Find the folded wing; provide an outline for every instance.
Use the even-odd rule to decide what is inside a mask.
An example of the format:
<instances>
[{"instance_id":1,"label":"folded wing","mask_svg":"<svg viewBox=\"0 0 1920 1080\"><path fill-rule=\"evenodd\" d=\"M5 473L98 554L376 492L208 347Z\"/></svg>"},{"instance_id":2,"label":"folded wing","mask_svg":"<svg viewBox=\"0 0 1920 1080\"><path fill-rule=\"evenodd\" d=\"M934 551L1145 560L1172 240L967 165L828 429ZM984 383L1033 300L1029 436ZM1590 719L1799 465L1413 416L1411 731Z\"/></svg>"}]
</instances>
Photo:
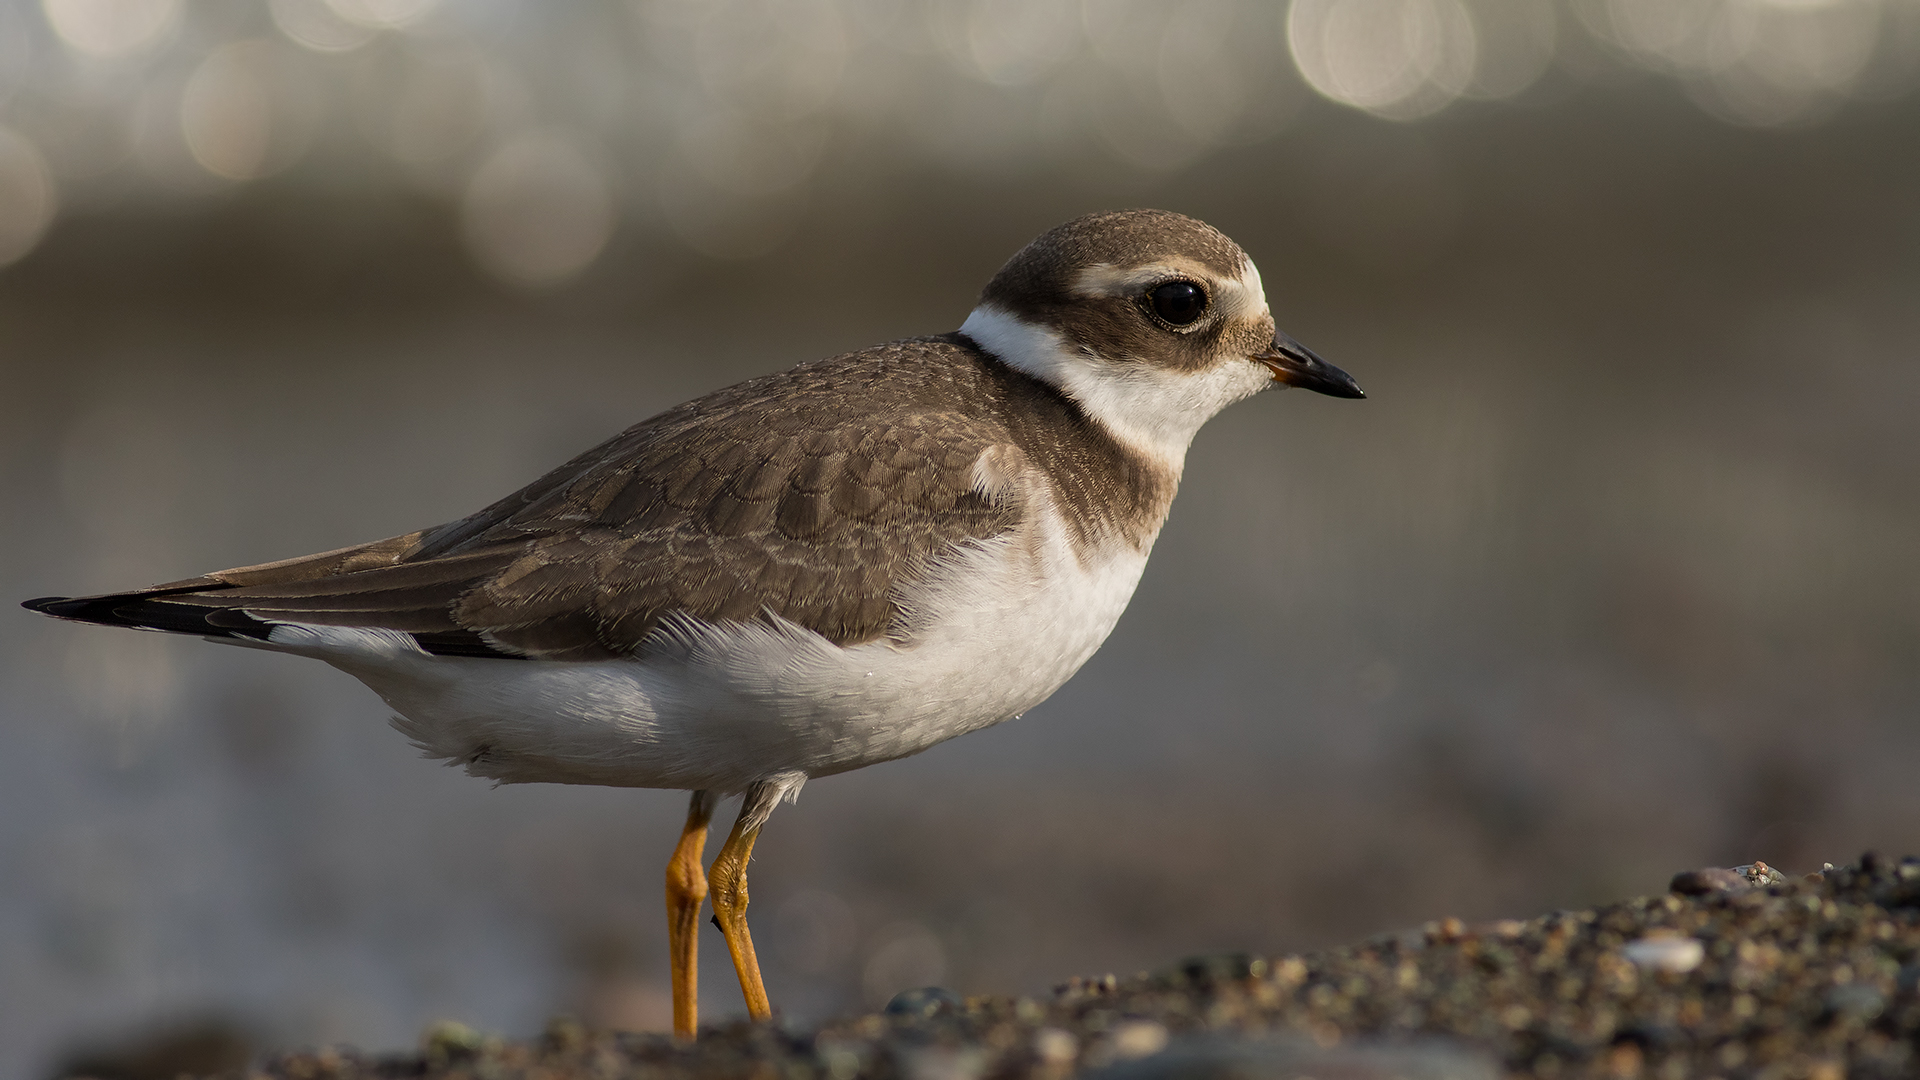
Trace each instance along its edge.
<instances>
[{"instance_id":1,"label":"folded wing","mask_svg":"<svg viewBox=\"0 0 1920 1080\"><path fill-rule=\"evenodd\" d=\"M975 487L975 462L1007 437L990 420L953 411L949 371L908 362L916 349L956 349L949 341L884 346L740 384L646 420L476 514L444 526L338 551L217 573L130 593L33 601L27 606L62 618L179 632L264 638L276 622L389 628L411 634L429 651L442 654L592 660L632 654L664 619L678 612L706 620L748 620L776 614L844 646L880 638L897 624L896 589L959 545L997 535L1019 523L1021 507Z\"/></svg>"}]
</instances>

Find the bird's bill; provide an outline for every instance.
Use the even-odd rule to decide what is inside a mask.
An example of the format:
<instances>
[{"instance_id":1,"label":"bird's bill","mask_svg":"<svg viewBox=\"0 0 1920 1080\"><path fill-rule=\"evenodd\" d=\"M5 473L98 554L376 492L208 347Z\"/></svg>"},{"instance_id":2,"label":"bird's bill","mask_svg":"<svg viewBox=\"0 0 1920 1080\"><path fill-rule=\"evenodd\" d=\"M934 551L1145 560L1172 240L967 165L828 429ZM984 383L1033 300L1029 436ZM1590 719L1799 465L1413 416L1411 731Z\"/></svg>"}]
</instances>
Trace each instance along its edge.
<instances>
[{"instance_id":1,"label":"bird's bill","mask_svg":"<svg viewBox=\"0 0 1920 1080\"><path fill-rule=\"evenodd\" d=\"M1272 371L1275 382L1340 398L1365 398L1366 394L1349 374L1323 360L1310 350L1285 334L1277 334L1269 351L1253 355L1252 359L1266 365Z\"/></svg>"}]
</instances>

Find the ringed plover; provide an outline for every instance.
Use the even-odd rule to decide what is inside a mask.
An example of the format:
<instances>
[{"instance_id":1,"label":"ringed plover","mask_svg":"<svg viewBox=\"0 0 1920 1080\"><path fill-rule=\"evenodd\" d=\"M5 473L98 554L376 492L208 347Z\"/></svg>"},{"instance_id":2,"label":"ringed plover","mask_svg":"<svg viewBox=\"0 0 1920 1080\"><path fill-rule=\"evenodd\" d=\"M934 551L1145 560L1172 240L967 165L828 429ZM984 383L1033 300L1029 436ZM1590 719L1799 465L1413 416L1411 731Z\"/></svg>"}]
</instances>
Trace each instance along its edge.
<instances>
[{"instance_id":1,"label":"ringed plover","mask_svg":"<svg viewBox=\"0 0 1920 1080\"><path fill-rule=\"evenodd\" d=\"M1233 241L1204 223L1170 212L1139 210L1086 216L1044 233L998 271L958 331L880 345L749 380L648 418L488 507L454 522L367 544L96 597L35 599L24 606L61 619L186 634L320 659L362 680L398 714L392 722L427 753L499 782L554 782L691 790L689 814L666 873L675 1032L695 1033L696 921L708 890L753 1018L771 1014L745 918L747 858L771 811L810 780L909 755L1023 713L1054 693L1104 642L1131 597L1176 491L1189 443L1203 423L1234 402L1283 384L1350 399L1364 396L1353 379L1276 329L1256 266ZM744 804L709 872L700 859L716 799L738 792Z\"/></svg>"}]
</instances>

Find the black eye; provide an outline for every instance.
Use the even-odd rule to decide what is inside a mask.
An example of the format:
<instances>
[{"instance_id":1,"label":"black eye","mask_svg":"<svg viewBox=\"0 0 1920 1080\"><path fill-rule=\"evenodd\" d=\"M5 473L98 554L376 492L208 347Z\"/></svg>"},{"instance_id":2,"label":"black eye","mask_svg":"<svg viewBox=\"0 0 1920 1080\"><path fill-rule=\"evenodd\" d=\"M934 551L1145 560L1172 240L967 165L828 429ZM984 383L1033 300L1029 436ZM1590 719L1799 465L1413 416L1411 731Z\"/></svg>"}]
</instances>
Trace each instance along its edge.
<instances>
[{"instance_id":1,"label":"black eye","mask_svg":"<svg viewBox=\"0 0 1920 1080\"><path fill-rule=\"evenodd\" d=\"M1149 294L1149 299L1153 312L1166 323L1176 326L1183 326L1193 323L1205 312L1207 305L1207 294L1197 285L1188 281L1176 280L1163 283L1153 288Z\"/></svg>"}]
</instances>

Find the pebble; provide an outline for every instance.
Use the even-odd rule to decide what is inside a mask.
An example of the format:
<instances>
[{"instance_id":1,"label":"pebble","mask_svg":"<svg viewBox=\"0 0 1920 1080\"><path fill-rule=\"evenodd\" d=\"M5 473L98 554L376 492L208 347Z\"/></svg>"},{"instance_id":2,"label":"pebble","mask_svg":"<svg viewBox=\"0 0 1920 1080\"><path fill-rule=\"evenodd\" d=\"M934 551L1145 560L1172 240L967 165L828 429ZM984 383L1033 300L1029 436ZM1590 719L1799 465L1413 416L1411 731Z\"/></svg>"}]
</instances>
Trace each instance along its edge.
<instances>
[{"instance_id":1,"label":"pebble","mask_svg":"<svg viewBox=\"0 0 1920 1080\"><path fill-rule=\"evenodd\" d=\"M1078 1051L1078 1040L1072 1033L1056 1027L1044 1027L1035 1033L1032 1043L1034 1054L1043 1063L1055 1065L1065 1065L1072 1062Z\"/></svg>"},{"instance_id":2,"label":"pebble","mask_svg":"<svg viewBox=\"0 0 1920 1080\"><path fill-rule=\"evenodd\" d=\"M1359 1044L1326 1048L1302 1039L1232 1039L1206 1037L1187 1040L1154 1057L1122 1063L1085 1074L1087 1080L1355 1080L1500 1080L1499 1065L1489 1056L1451 1042L1431 1039L1407 1045Z\"/></svg>"},{"instance_id":3,"label":"pebble","mask_svg":"<svg viewBox=\"0 0 1920 1080\"><path fill-rule=\"evenodd\" d=\"M1121 1059L1132 1059L1157 1054L1168 1045L1169 1034L1166 1028L1157 1022L1136 1020L1122 1023L1112 1029L1110 1036L1115 1054Z\"/></svg>"},{"instance_id":4,"label":"pebble","mask_svg":"<svg viewBox=\"0 0 1920 1080\"><path fill-rule=\"evenodd\" d=\"M1625 945L1622 951L1629 960L1639 966L1675 974L1683 974L1698 968L1705 956L1704 945L1698 939L1661 935L1640 938Z\"/></svg>"},{"instance_id":5,"label":"pebble","mask_svg":"<svg viewBox=\"0 0 1920 1080\"><path fill-rule=\"evenodd\" d=\"M1689 896L1707 895L1718 892L1738 893L1757 888L1765 888L1785 883L1787 879L1785 875L1763 862L1756 862L1731 868L1712 867L1682 872L1672 879L1669 888L1672 893ZM1833 864L1827 862L1822 869L1809 877L1816 880L1827 871L1833 869Z\"/></svg>"},{"instance_id":6,"label":"pebble","mask_svg":"<svg viewBox=\"0 0 1920 1080\"><path fill-rule=\"evenodd\" d=\"M1756 862L1732 868L1733 872L1744 877L1751 887L1767 887L1784 883L1787 879L1784 874L1762 862ZM1825 864L1829 869L1833 864Z\"/></svg>"},{"instance_id":7,"label":"pebble","mask_svg":"<svg viewBox=\"0 0 1920 1080\"><path fill-rule=\"evenodd\" d=\"M1886 1005L1886 999L1873 987L1856 983L1850 983L1836 987L1826 995L1824 1006L1829 1014L1862 1022L1872 1021L1881 1015Z\"/></svg>"},{"instance_id":8,"label":"pebble","mask_svg":"<svg viewBox=\"0 0 1920 1080\"><path fill-rule=\"evenodd\" d=\"M693 1046L659 1035L620 1034L557 1023L540 1039L515 1043L447 1026L413 1053L379 1056L335 1048L270 1057L257 1072L270 1080L608 1080L725 1077L813 1080L1064 1080L1075 1073L1100 1080L1386 1080L1773 1077L1825 1080L1911 1080L1920 1074L1920 861L1864 856L1857 863L1792 881L1760 863L1726 870L1741 887L1643 898L1511 923L1471 926L1453 919L1325 952L1270 958L1223 956L1180 963L1156 975L1071 979L1052 1000L923 993L882 1014L844 1018L813 1032L740 1022L705 1030Z\"/></svg>"},{"instance_id":9,"label":"pebble","mask_svg":"<svg viewBox=\"0 0 1920 1080\"><path fill-rule=\"evenodd\" d=\"M977 1048L934 1047L916 1047L905 1050L901 1056L901 1070L906 1080L977 1080L984 1075L987 1058L984 1052Z\"/></svg>"},{"instance_id":10,"label":"pebble","mask_svg":"<svg viewBox=\"0 0 1920 1080\"><path fill-rule=\"evenodd\" d=\"M963 1003L960 997L953 992L941 987L926 987L902 991L889 1000L883 1011L889 1015L907 1015L926 1018L961 1007Z\"/></svg>"},{"instance_id":11,"label":"pebble","mask_svg":"<svg viewBox=\"0 0 1920 1080\"><path fill-rule=\"evenodd\" d=\"M1733 869L1721 868L1706 868L1679 873L1673 878L1669 887L1671 892L1686 896L1700 896L1720 892L1743 892L1753 887L1746 877Z\"/></svg>"},{"instance_id":12,"label":"pebble","mask_svg":"<svg viewBox=\"0 0 1920 1080\"><path fill-rule=\"evenodd\" d=\"M1181 962L1177 969L1181 976L1193 982L1209 986L1264 975L1268 967L1267 960L1242 952L1233 952L1190 957Z\"/></svg>"}]
</instances>

